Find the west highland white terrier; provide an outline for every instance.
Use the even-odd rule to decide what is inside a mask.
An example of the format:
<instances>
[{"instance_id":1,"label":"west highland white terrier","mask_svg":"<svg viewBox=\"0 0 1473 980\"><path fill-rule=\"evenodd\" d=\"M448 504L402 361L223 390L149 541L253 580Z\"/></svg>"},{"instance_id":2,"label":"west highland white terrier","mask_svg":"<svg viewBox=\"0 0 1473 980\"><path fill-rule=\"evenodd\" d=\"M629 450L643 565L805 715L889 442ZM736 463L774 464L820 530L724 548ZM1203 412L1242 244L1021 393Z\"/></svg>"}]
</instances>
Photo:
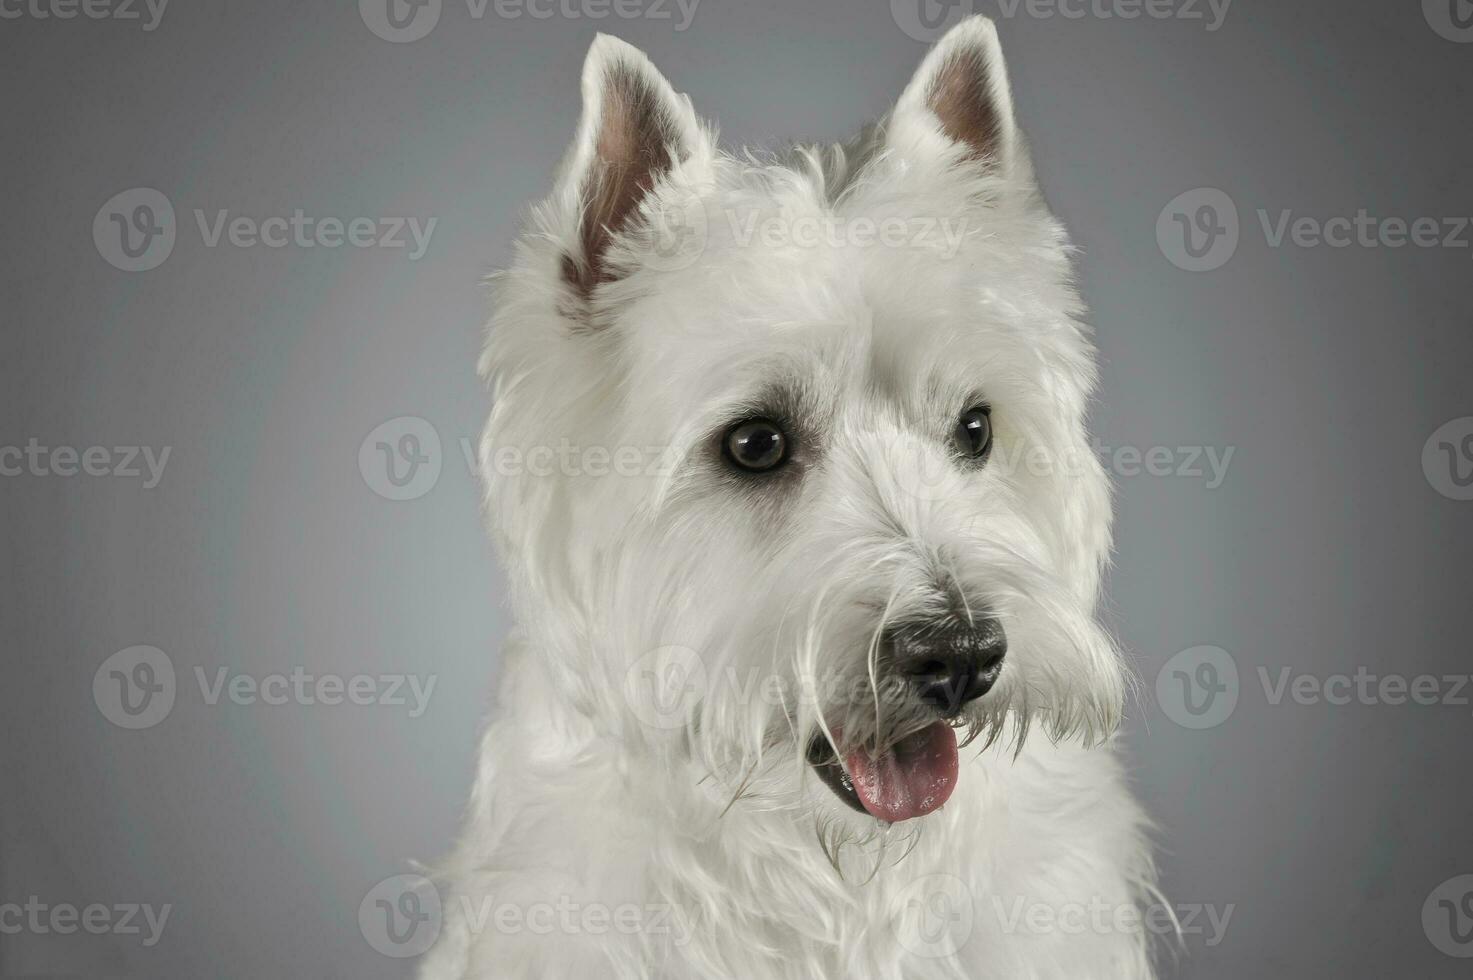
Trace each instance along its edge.
<instances>
[{"instance_id":1,"label":"west highland white terrier","mask_svg":"<svg viewBox=\"0 0 1473 980\"><path fill-rule=\"evenodd\" d=\"M1150 930L1139 927L1155 886L1147 826L1110 745L1130 682L1118 650L1095 616L1111 520L1108 480L1089 445L1084 419L1097 375L1064 230L1044 206L1018 126L995 29L987 19L970 18L931 49L890 114L847 145L798 148L779 158L729 154L642 53L607 35L595 40L582 73L583 117L551 197L536 209L511 269L501 275L482 368L495 399L480 448L489 522L509 568L517 628L504 656L498 711L483 740L463 840L439 877L445 924L423 967L424 978L843 978L1151 978Z\"/></svg>"}]
</instances>

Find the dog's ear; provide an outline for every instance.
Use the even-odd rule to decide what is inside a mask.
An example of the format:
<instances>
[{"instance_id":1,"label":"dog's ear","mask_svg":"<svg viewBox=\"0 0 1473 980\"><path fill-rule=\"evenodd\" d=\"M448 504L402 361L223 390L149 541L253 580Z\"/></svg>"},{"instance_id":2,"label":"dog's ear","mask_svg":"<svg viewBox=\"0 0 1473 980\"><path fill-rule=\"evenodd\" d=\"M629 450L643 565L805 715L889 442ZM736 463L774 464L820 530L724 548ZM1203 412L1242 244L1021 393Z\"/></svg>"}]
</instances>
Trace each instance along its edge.
<instances>
[{"instance_id":1,"label":"dog's ear","mask_svg":"<svg viewBox=\"0 0 1473 980\"><path fill-rule=\"evenodd\" d=\"M901 96L887 126L887 141L905 157L936 155L939 140L965 148L965 156L1005 176L1017 176L1026 163L1022 139L1016 127L1011 92L995 24L984 16L973 16L953 27L929 52Z\"/></svg>"},{"instance_id":2,"label":"dog's ear","mask_svg":"<svg viewBox=\"0 0 1473 980\"><path fill-rule=\"evenodd\" d=\"M563 256L562 278L585 299L599 283L613 278L604 260L612 240L639 218L639 205L658 181L691 156L706 138L688 98L677 93L642 52L613 36L598 34L587 55L582 74L583 111L576 137L567 157L555 192L560 206L576 227Z\"/></svg>"}]
</instances>

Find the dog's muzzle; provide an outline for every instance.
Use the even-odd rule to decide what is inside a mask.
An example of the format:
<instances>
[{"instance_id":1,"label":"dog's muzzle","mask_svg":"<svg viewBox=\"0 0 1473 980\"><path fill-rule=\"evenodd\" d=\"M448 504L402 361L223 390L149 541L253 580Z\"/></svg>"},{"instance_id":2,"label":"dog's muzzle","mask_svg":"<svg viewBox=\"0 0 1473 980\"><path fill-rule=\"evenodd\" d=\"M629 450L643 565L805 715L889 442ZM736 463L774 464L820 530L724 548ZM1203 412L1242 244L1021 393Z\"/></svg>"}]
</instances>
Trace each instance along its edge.
<instances>
[{"instance_id":1,"label":"dog's muzzle","mask_svg":"<svg viewBox=\"0 0 1473 980\"><path fill-rule=\"evenodd\" d=\"M896 624L887 630L884 642L894 658L895 669L906 675L923 702L936 708L946 718L955 717L966 704L988 694L999 676L1006 653L1006 638L1001 622L992 618L978 618L971 621L946 620L940 623L926 622Z\"/></svg>"},{"instance_id":2,"label":"dog's muzzle","mask_svg":"<svg viewBox=\"0 0 1473 980\"><path fill-rule=\"evenodd\" d=\"M823 781L847 806L891 823L928 814L943 805L953 792L959 773L957 740L953 721L967 704L987 694L998 679L1006 652L1005 632L997 619L989 618L897 623L885 629L881 638L886 670L941 717L927 725L877 746L847 745L843 731L834 730L832 746L821 733L808 746L808 760Z\"/></svg>"}]
</instances>

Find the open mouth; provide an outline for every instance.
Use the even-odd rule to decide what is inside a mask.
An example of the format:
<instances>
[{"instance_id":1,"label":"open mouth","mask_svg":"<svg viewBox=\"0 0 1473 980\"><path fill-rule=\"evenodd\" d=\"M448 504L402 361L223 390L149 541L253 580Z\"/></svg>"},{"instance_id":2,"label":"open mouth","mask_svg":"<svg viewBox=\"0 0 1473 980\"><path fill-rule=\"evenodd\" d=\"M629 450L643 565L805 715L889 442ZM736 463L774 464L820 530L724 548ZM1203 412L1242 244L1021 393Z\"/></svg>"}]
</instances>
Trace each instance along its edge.
<instances>
[{"instance_id":1,"label":"open mouth","mask_svg":"<svg viewBox=\"0 0 1473 980\"><path fill-rule=\"evenodd\" d=\"M938 721L921 730L898 740L877 753L865 748L850 749L842 753L842 759L821 733L810 743L807 760L838 798L854 809L884 821L894 823L926 815L940 808L951 796L958 779L958 749L955 729L944 721ZM835 740L842 741L841 733L835 732Z\"/></svg>"}]
</instances>

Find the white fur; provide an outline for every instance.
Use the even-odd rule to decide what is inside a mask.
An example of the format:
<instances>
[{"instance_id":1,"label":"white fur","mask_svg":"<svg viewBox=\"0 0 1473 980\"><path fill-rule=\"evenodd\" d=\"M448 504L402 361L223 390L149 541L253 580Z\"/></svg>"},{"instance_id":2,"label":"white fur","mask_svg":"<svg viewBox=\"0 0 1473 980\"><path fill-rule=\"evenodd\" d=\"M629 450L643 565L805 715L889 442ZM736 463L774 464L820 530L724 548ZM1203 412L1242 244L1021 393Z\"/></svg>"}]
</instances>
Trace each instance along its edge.
<instances>
[{"instance_id":1,"label":"white fur","mask_svg":"<svg viewBox=\"0 0 1473 980\"><path fill-rule=\"evenodd\" d=\"M559 181L501 279L483 367L496 399L481 447L489 522L509 567L518 628L505 653L499 708L485 735L462 844L441 870L445 928L422 968L426 980L458 978L1151 978L1149 937L1138 928L1030 929L1019 909L1136 908L1151 901L1154 874L1143 820L1110 744L1129 682L1115 647L1094 617L1111 524L1107 479L1089 449L1084 420L1096 373L1063 231L1037 195L991 23L974 17L941 41L887 120L852 144L766 161L729 155L641 54L609 36L595 41L584 73L585 116ZM889 827L844 807L802 761L815 731L892 730L917 719L851 698L796 696L826 678L868 679L879 626L936 608L938 577L1003 620L1011 646L999 685L973 706L957 791L938 813ZM680 161L641 205L642 222L613 246L619 273L579 315L560 276L562 254L577 247L580 187L594 153L604 72L615 62L642 73L680 131ZM801 402L815 437L800 475L773 492L748 493L712 452L712 436L777 386ZM979 163L945 137L925 103L925 86L947 51L969 44L984 52L1001 125L991 163ZM811 246L742 237L750 215L840 223L889 217L949 219L964 230L954 255L935 241L901 249L843 242ZM525 472L506 460L564 440L577 448L660 448L659 464L637 475ZM979 393L994 407L996 456L981 470L956 466L945 444L953 419ZM707 218L703 248L677 263L653 255L663 213L694 202ZM642 668L696 663L704 674L668 725ZM577 927L497 924L497 909L572 908ZM580 922L588 908L638 907L638 929ZM916 935L915 918L936 912L954 942Z\"/></svg>"}]
</instances>

